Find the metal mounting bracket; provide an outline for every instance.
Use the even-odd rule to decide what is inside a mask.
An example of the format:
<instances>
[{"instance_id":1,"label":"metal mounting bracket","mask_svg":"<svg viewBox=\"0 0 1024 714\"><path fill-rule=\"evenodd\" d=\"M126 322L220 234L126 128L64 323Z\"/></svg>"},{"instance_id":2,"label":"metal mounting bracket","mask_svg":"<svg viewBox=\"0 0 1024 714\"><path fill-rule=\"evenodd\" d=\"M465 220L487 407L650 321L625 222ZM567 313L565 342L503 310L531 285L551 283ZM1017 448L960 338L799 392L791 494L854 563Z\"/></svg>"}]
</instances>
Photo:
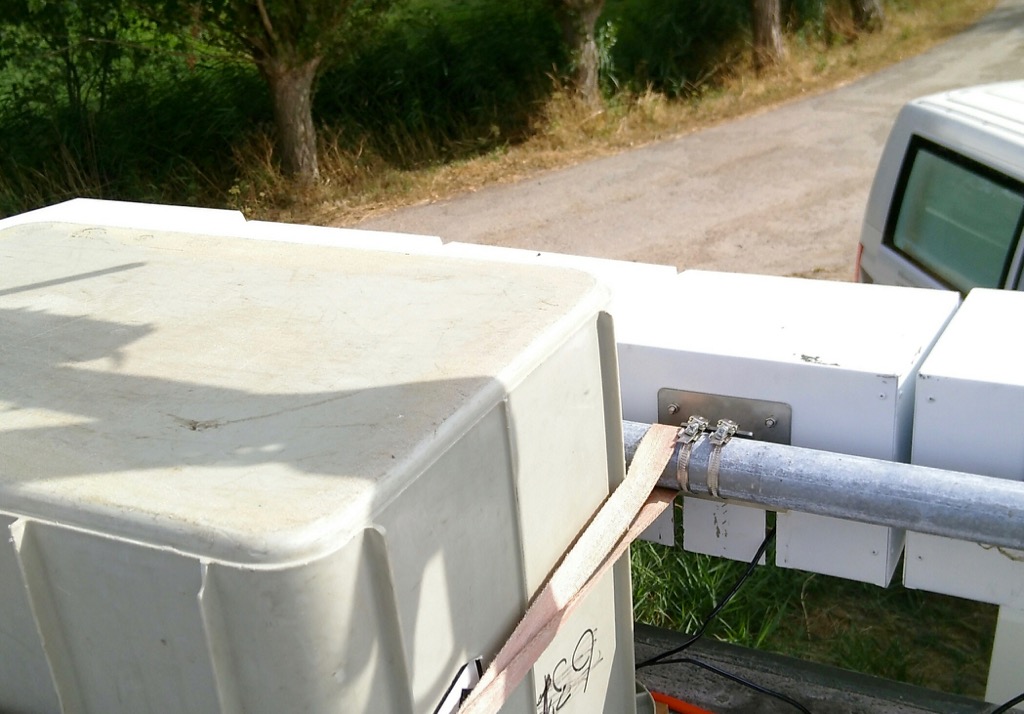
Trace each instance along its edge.
<instances>
[{"instance_id":1,"label":"metal mounting bracket","mask_svg":"<svg viewBox=\"0 0 1024 714\"><path fill-rule=\"evenodd\" d=\"M771 443L791 445L792 408L789 404L765 400L711 394L667 388L658 391L658 423L679 426L686 424L690 416L699 415L714 424L721 420L729 420L739 425L735 435Z\"/></svg>"}]
</instances>

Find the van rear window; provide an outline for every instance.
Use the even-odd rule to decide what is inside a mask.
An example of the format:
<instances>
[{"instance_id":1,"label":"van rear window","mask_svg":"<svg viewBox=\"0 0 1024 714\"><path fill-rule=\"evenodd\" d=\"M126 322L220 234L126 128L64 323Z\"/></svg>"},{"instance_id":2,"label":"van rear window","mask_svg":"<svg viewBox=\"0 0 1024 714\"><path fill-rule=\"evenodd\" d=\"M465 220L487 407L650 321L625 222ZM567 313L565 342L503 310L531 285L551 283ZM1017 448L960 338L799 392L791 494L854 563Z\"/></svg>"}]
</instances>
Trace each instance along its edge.
<instances>
[{"instance_id":1,"label":"van rear window","mask_svg":"<svg viewBox=\"0 0 1024 714\"><path fill-rule=\"evenodd\" d=\"M888 219L885 242L935 277L955 289L965 292L973 287L1003 287L1021 230L1024 211L1024 185L969 159L915 136L903 166L897 193L898 198Z\"/></svg>"}]
</instances>

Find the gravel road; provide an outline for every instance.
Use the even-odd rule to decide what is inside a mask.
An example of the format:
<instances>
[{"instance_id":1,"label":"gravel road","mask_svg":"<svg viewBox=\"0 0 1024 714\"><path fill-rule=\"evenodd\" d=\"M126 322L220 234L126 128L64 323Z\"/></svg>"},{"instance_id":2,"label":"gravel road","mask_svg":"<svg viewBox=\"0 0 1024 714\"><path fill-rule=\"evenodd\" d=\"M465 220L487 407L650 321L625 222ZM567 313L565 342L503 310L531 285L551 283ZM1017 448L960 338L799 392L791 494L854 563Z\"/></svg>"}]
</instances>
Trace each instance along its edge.
<instances>
[{"instance_id":1,"label":"gravel road","mask_svg":"<svg viewBox=\"0 0 1024 714\"><path fill-rule=\"evenodd\" d=\"M359 228L434 234L446 240L497 245L704 269L850 280L861 220L871 181L886 137L900 106L911 98L959 86L1024 78L1024 0L1005 0L978 25L928 52L832 91L671 140L438 202L395 210L359 223Z\"/></svg>"}]
</instances>

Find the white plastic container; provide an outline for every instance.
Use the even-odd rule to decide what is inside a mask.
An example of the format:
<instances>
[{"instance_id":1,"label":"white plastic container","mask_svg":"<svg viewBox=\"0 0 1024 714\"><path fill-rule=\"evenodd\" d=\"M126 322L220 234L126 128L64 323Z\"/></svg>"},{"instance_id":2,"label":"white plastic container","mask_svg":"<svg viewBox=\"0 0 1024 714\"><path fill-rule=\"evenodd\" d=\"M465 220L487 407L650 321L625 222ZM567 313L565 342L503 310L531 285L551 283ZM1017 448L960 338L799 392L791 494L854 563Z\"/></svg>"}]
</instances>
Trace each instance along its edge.
<instances>
[{"instance_id":1,"label":"white plastic container","mask_svg":"<svg viewBox=\"0 0 1024 714\"><path fill-rule=\"evenodd\" d=\"M268 712L433 712L463 663L494 654L536 589L623 471L615 348L604 292L590 276L568 270L93 225L30 223L0 229L0 588L0 710L7 712ZM623 561L577 612L503 711L533 713L542 697L564 702L561 712L631 712L635 708L628 564Z\"/></svg>"},{"instance_id":2,"label":"white plastic container","mask_svg":"<svg viewBox=\"0 0 1024 714\"><path fill-rule=\"evenodd\" d=\"M791 445L903 462L909 459L914 387L918 366L958 306L957 293L741 274L687 271L679 275L672 292L646 314L646 330L630 325L630 341L619 344L624 417L638 421L657 421L659 390L669 389L782 403L792 408ZM883 585L889 582L903 548L903 531L802 513L779 513L776 558L779 565ZM695 498L684 499L684 549L743 560L751 558L765 535L765 513L762 509Z\"/></svg>"}]
</instances>

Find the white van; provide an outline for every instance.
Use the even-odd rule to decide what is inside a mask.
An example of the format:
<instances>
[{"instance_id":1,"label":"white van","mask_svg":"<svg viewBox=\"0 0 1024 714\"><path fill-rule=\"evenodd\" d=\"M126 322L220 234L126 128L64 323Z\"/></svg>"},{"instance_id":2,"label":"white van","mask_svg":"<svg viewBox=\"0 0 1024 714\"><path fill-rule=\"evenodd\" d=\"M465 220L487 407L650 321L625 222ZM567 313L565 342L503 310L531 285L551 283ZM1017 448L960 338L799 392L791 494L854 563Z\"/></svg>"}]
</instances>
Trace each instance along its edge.
<instances>
[{"instance_id":1,"label":"white van","mask_svg":"<svg viewBox=\"0 0 1024 714\"><path fill-rule=\"evenodd\" d=\"M869 196L857 261L857 281L951 289L965 293L973 287L1024 289L1021 273L1024 248L1020 237L1024 226L1024 81L964 88L914 100L902 108L888 139Z\"/></svg>"}]
</instances>

